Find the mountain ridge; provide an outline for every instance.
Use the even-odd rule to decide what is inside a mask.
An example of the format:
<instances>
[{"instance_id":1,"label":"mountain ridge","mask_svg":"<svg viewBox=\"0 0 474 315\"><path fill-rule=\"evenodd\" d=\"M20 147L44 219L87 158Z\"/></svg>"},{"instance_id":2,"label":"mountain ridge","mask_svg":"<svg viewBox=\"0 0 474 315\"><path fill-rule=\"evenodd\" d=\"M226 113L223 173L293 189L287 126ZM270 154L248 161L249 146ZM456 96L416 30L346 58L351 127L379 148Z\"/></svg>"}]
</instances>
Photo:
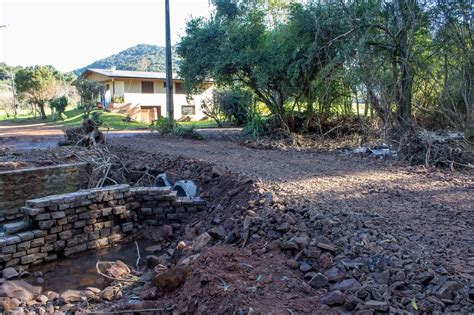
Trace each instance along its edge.
<instances>
[{"instance_id":1,"label":"mountain ridge","mask_svg":"<svg viewBox=\"0 0 474 315\"><path fill-rule=\"evenodd\" d=\"M166 70L165 61L165 47L156 45L146 44L139 44L121 51L108 57L96 61L84 67L76 69L72 71L74 74L79 75L88 68L105 69L109 69L114 66L119 70L150 71L163 72ZM175 72L179 67L179 63L174 46L172 49L173 71Z\"/></svg>"}]
</instances>

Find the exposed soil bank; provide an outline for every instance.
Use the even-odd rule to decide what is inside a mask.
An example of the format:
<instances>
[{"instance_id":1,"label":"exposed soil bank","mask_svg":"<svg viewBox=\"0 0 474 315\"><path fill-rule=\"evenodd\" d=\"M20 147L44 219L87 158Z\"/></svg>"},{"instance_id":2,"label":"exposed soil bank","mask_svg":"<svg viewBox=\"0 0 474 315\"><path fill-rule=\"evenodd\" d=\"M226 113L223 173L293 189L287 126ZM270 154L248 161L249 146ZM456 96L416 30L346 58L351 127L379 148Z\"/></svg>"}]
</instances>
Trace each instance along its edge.
<instances>
[{"instance_id":1,"label":"exposed soil bank","mask_svg":"<svg viewBox=\"0 0 474 315\"><path fill-rule=\"evenodd\" d=\"M474 265L472 260L474 204L474 178L472 173L451 173L389 164L371 159L361 159L328 153L263 150L255 150L227 141L199 141L163 138L151 136L136 136L136 141L125 143L110 142L124 152L128 151L142 154L168 154L206 161L261 181L260 190L272 192L262 203L257 199L247 205L247 209L255 212L257 217L251 218L243 212L239 212L240 218L233 212L235 219L249 226L249 242L269 241L264 252L278 246L286 255L289 267L300 269L304 278L318 290L307 295L322 298L322 303L336 310L356 311L369 310L397 312L414 311L413 299L417 308L424 312L440 311L449 312L472 311Z\"/></svg>"},{"instance_id":2,"label":"exposed soil bank","mask_svg":"<svg viewBox=\"0 0 474 315\"><path fill-rule=\"evenodd\" d=\"M257 150L226 141L198 141L157 137L153 135L137 135L126 140L110 139L111 152L123 161L127 170L123 180L133 183L143 178L144 173L154 175L165 170L175 177L196 180L208 202L207 211L196 215L181 225L185 233L175 234L163 248L174 250L159 263L168 267L143 274L140 279L145 282L123 286L120 294L111 295L111 301L97 300L98 304L81 305L91 311L155 309L178 313L249 313L303 314L347 312L365 314L385 312L395 313L416 312L415 308L422 312L472 312L474 265L472 258L474 186L473 173L447 173L394 165L374 160L340 156L333 153ZM174 265L191 255L199 255L179 268ZM203 240L202 235L207 233L211 238L198 250L196 244ZM177 246L182 239L185 247ZM162 279L170 280L164 286Z\"/></svg>"}]
</instances>

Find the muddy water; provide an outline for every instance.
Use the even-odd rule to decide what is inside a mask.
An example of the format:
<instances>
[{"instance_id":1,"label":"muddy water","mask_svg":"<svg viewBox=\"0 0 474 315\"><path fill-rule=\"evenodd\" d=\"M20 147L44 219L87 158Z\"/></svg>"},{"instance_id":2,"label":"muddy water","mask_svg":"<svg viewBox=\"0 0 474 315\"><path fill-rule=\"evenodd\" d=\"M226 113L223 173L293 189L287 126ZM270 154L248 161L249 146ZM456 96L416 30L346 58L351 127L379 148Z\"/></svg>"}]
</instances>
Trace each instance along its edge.
<instances>
[{"instance_id":1,"label":"muddy water","mask_svg":"<svg viewBox=\"0 0 474 315\"><path fill-rule=\"evenodd\" d=\"M64 258L51 263L41 265L33 269L29 270L32 274L36 271L40 271L43 273L44 281L41 285L44 290L50 290L61 293L69 289L83 289L87 287L96 287L102 289L108 285L108 281L96 273L96 261L113 261L120 260L131 266L135 267L137 259L137 252L135 242L128 243L119 245L99 250L94 250L84 252L72 257ZM153 242L145 240L137 240L142 258L140 265L143 266L145 257L144 248L155 244ZM28 281L36 285L34 280L31 276Z\"/></svg>"}]
</instances>

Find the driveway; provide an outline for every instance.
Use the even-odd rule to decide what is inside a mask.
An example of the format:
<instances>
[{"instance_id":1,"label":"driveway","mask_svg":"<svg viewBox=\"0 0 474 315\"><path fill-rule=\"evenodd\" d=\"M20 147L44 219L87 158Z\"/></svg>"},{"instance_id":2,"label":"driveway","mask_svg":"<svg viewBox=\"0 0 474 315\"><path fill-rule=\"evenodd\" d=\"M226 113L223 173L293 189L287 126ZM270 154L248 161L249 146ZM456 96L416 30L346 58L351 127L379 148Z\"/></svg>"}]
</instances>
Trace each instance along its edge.
<instances>
[{"instance_id":1,"label":"driveway","mask_svg":"<svg viewBox=\"0 0 474 315\"><path fill-rule=\"evenodd\" d=\"M28 150L35 149L45 149L58 146L58 141L62 139L63 135L63 130L68 127L49 123L27 123L23 124L19 123L13 123L9 121L0 121L0 148L3 149ZM107 134L112 137L121 137L136 134L145 134L150 132L146 130L120 130L118 131L109 131Z\"/></svg>"}]
</instances>

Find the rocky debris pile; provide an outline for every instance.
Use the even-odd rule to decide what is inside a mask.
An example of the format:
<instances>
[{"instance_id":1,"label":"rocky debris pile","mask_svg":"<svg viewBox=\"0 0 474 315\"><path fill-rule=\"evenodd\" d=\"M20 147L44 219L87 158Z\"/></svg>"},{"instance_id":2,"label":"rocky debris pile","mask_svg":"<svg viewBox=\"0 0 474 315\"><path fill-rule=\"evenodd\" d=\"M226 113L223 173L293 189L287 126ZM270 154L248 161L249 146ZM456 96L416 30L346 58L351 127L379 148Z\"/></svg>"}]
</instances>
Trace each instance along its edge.
<instances>
[{"instance_id":1,"label":"rocky debris pile","mask_svg":"<svg viewBox=\"0 0 474 315\"><path fill-rule=\"evenodd\" d=\"M468 280L473 278L465 273L460 272L448 264L448 260L439 257L443 250L433 253L421 244L413 243L415 236L408 231L397 235L392 229L395 225L379 215L373 214L362 215L349 211L341 210L337 212L314 208L309 202L292 200L279 200L276 196L268 206L256 211L257 215L250 220L249 234L251 240L269 240L269 247L278 247L287 255L286 265L292 269L300 271L304 280L321 295L321 303L344 312L358 312L369 311L398 313L419 311L428 313L435 312L458 312L473 311L474 289ZM254 205L251 201L249 208L254 209Z\"/></svg>"},{"instance_id":2,"label":"rocky debris pile","mask_svg":"<svg viewBox=\"0 0 474 315\"><path fill-rule=\"evenodd\" d=\"M93 312L106 311L120 312L152 309L159 311L169 311L177 314L234 313L270 312L310 313L321 307L311 287L302 280L297 272L287 268L284 262L285 258L277 251L264 254L257 254L251 249L242 250L228 245L211 246L212 242L205 244L210 237L204 234L197 237L187 245L180 243L173 251L173 255L142 275L139 281L122 287L120 294L116 294L110 302L92 304L86 309Z\"/></svg>"},{"instance_id":3,"label":"rocky debris pile","mask_svg":"<svg viewBox=\"0 0 474 315\"><path fill-rule=\"evenodd\" d=\"M82 290L67 290L61 293L50 291L43 292L42 287L34 286L23 280L8 280L5 278L0 286L0 310L6 314L57 314L55 315L79 313L84 309L84 305L91 303L99 303L105 301L109 301L120 294L119 286L114 286L108 287L103 290L92 287L88 287Z\"/></svg>"}]
</instances>

